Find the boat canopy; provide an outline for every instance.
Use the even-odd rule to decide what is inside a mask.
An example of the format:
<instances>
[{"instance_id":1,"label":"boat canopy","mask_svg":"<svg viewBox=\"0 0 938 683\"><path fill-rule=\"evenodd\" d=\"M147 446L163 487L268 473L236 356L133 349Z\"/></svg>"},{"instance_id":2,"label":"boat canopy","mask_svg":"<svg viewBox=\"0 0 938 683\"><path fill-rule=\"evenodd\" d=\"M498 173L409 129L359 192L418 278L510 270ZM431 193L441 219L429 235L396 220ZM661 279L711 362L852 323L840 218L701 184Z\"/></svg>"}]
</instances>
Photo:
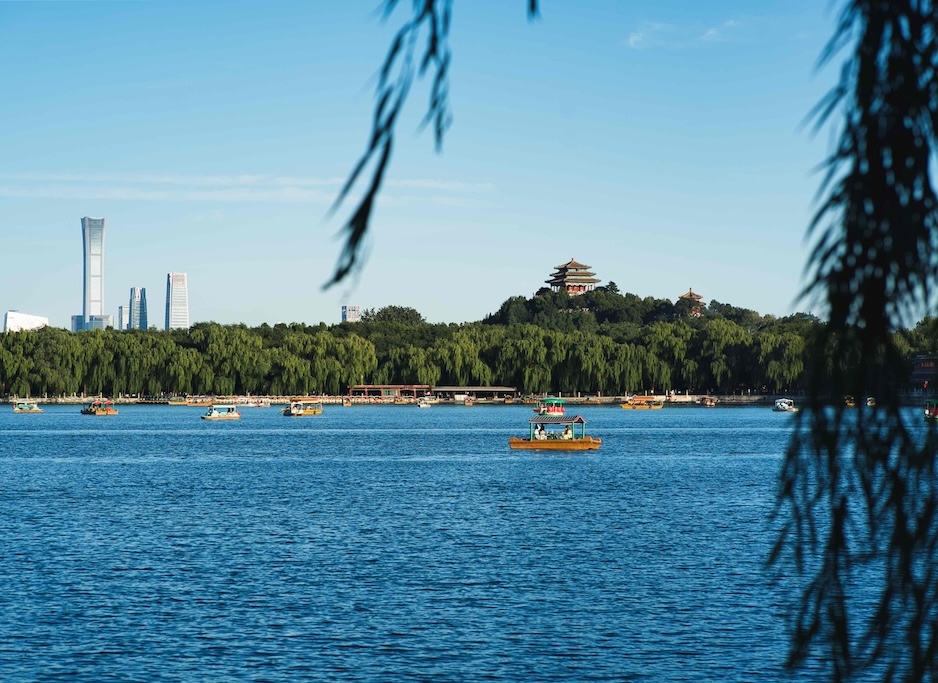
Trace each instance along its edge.
<instances>
[{"instance_id":1,"label":"boat canopy","mask_svg":"<svg viewBox=\"0 0 938 683\"><path fill-rule=\"evenodd\" d=\"M535 424L556 425L585 424L586 420L582 416L578 415L566 416L568 415L538 415L529 419L529 423Z\"/></svg>"}]
</instances>

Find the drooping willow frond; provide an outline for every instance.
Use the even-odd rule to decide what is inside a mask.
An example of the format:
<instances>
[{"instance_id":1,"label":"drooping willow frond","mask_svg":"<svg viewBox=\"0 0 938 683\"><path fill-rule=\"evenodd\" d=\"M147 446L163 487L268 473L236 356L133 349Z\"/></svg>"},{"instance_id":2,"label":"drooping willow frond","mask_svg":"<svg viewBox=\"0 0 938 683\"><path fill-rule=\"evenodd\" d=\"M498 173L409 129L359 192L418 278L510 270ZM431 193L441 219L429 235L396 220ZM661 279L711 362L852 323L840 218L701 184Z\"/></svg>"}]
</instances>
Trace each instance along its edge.
<instances>
[{"instance_id":1,"label":"drooping willow frond","mask_svg":"<svg viewBox=\"0 0 938 683\"><path fill-rule=\"evenodd\" d=\"M334 213L349 197L356 183L370 168L370 178L350 216L343 226L344 243L335 271L325 286L329 287L342 281L360 265L363 241L369 230L376 200L381 190L392 154L395 128L415 78L432 75L430 98L422 126L432 125L437 151L441 149L445 133L451 123L448 90L451 56L449 38L454 0L412 0L411 16L396 33L378 74L375 109L368 144L339 193L330 213ZM385 20L394 14L400 0L384 0L381 11ZM528 17L537 17L539 0L528 0Z\"/></svg>"},{"instance_id":2,"label":"drooping willow frond","mask_svg":"<svg viewBox=\"0 0 938 683\"><path fill-rule=\"evenodd\" d=\"M826 64L843 48L851 48L838 84L816 110L821 125L842 113L838 143L828 159L822 189L825 197L809 231L816 241L809 263L812 278L805 295L824 301L829 321L811 350L809 410L802 414L783 466L776 518L782 526L772 559L776 567L794 566L804 584L794 620L790 664L795 666L813 656L829 666L832 680L842 681L863 673L897 681L938 681L938 469L935 434L902 414L897 395L908 388L907 360L894 343L894 333L904 323L926 314L938 276L938 204L930 173L938 145L938 17L932 0L848 0L821 61ZM841 399L844 395L875 396L875 408L847 409Z\"/></svg>"}]
</instances>

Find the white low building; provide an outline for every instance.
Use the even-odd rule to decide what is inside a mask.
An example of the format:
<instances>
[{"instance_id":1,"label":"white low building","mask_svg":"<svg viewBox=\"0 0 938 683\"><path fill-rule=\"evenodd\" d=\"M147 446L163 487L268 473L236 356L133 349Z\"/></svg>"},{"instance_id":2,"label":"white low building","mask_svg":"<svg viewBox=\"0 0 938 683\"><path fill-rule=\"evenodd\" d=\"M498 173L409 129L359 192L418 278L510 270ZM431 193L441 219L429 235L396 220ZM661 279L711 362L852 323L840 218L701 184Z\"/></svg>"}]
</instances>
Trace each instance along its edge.
<instances>
[{"instance_id":1,"label":"white low building","mask_svg":"<svg viewBox=\"0 0 938 683\"><path fill-rule=\"evenodd\" d=\"M49 325L49 318L27 314L16 311L7 311L4 316L3 332L14 332L41 328Z\"/></svg>"}]
</instances>

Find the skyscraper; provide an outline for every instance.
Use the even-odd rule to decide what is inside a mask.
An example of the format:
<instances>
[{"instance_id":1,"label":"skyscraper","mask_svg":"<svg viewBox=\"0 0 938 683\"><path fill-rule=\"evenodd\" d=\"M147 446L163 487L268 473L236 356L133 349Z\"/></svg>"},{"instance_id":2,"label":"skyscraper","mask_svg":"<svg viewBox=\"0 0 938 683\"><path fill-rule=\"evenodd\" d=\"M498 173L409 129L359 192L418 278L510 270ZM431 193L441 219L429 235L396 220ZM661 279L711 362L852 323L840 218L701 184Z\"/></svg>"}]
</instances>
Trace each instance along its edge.
<instances>
[{"instance_id":1,"label":"skyscraper","mask_svg":"<svg viewBox=\"0 0 938 683\"><path fill-rule=\"evenodd\" d=\"M105 218L82 217L81 221L83 241L83 322L88 323L92 316L104 316L104 281L103 274L105 239Z\"/></svg>"},{"instance_id":2,"label":"skyscraper","mask_svg":"<svg viewBox=\"0 0 938 683\"><path fill-rule=\"evenodd\" d=\"M170 272L167 276L165 330L176 328L189 328L189 314L187 280L187 273Z\"/></svg>"},{"instance_id":3,"label":"skyscraper","mask_svg":"<svg viewBox=\"0 0 938 683\"><path fill-rule=\"evenodd\" d=\"M82 217L81 221L83 245L83 309L81 315L72 316L72 330L103 329L111 325L112 316L104 314L104 280L103 276L105 235L105 218Z\"/></svg>"},{"instance_id":4,"label":"skyscraper","mask_svg":"<svg viewBox=\"0 0 938 683\"><path fill-rule=\"evenodd\" d=\"M132 287L130 291L129 310L129 329L137 329L144 330L148 329L146 294L145 288Z\"/></svg>"}]
</instances>

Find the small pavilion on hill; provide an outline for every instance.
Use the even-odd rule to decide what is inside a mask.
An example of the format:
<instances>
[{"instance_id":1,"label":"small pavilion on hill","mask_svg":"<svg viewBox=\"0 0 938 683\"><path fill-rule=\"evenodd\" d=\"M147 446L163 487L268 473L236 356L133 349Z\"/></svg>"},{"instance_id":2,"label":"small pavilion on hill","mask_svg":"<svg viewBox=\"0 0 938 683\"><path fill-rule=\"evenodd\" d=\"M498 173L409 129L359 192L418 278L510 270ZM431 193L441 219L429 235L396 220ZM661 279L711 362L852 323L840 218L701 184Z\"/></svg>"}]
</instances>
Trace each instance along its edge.
<instances>
[{"instance_id":1,"label":"small pavilion on hill","mask_svg":"<svg viewBox=\"0 0 938 683\"><path fill-rule=\"evenodd\" d=\"M594 273L590 271L590 266L576 262L572 257L569 262L555 267L555 271L546 282L554 291L566 291L570 296L579 295L593 290L600 280L596 278Z\"/></svg>"},{"instance_id":2,"label":"small pavilion on hill","mask_svg":"<svg viewBox=\"0 0 938 683\"><path fill-rule=\"evenodd\" d=\"M700 317L702 314L702 310L705 305L703 302L703 296L693 291L690 287L688 292L679 296L678 301L685 300L690 301L690 305L688 309L688 317Z\"/></svg>"}]
</instances>

